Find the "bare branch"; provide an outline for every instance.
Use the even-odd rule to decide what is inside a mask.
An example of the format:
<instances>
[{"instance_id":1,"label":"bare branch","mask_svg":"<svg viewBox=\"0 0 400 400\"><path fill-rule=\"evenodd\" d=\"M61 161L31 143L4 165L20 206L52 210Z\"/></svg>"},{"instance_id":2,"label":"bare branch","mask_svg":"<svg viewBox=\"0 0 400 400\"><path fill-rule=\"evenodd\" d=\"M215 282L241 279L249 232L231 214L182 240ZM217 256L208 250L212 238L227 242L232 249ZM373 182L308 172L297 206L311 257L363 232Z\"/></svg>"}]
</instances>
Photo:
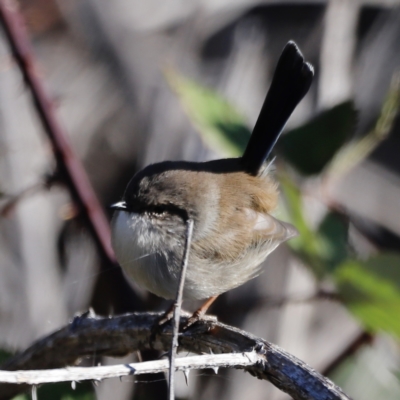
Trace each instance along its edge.
<instances>
[{"instance_id":1,"label":"bare branch","mask_svg":"<svg viewBox=\"0 0 400 400\"><path fill-rule=\"evenodd\" d=\"M9 371L58 368L74 364L83 357L96 355L121 356L135 351L153 348L163 351L169 350L172 336L171 324L165 324L153 338L151 329L162 313L138 313L110 318L100 318L87 314L74 319L69 325L35 343L21 354L8 361L1 369ZM340 388L298 359L276 346L241 330L210 320L201 320L179 335L179 349L199 354L243 353L256 352L263 359L254 366L238 366L260 379L265 379L297 400L350 400ZM6 400L28 389L27 385L0 384L0 400ZM188 320L188 314L181 317L183 324Z\"/></svg>"},{"instance_id":2,"label":"bare branch","mask_svg":"<svg viewBox=\"0 0 400 400\"><path fill-rule=\"evenodd\" d=\"M69 367L60 369L44 370L17 371L13 372L7 371L0 371L0 382L13 383L18 384L25 383L31 385L37 385L45 383L49 383L71 381L94 380L100 381L104 379L133 375L164 372L169 369L169 361L165 359L138 363L125 364L108 366L86 367ZM262 362L264 355L259 355L255 352L248 352L246 353L233 353L184 357L175 359L175 371L182 370L216 368L242 368L252 366L257 368L257 363Z\"/></svg>"}]
</instances>

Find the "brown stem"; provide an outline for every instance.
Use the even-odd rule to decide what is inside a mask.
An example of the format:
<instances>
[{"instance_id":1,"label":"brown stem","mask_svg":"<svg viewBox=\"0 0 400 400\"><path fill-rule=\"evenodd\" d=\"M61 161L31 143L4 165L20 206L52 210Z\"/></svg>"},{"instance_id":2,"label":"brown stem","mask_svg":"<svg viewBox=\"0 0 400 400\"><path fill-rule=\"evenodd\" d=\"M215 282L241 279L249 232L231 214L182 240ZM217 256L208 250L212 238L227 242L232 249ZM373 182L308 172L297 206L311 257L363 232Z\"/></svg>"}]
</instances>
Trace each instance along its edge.
<instances>
[{"instance_id":1,"label":"brown stem","mask_svg":"<svg viewBox=\"0 0 400 400\"><path fill-rule=\"evenodd\" d=\"M52 144L59 174L62 180L68 188L73 199L82 213L88 227L92 233L103 256L111 263L115 263L115 257L111 245L109 223L93 190L82 164L72 149L66 134L55 114L53 104L36 71L33 53L24 24L22 17L19 12L16 3L10 0L0 0L0 21L3 27L13 55L20 69L26 84L30 89L35 107L48 137Z\"/></svg>"},{"instance_id":2,"label":"brown stem","mask_svg":"<svg viewBox=\"0 0 400 400\"><path fill-rule=\"evenodd\" d=\"M365 332L361 332L356 338L349 343L347 347L332 360L325 368L323 372L324 375L329 375L346 360L351 356L355 354L359 349L366 345L370 345L375 337L371 333Z\"/></svg>"}]
</instances>

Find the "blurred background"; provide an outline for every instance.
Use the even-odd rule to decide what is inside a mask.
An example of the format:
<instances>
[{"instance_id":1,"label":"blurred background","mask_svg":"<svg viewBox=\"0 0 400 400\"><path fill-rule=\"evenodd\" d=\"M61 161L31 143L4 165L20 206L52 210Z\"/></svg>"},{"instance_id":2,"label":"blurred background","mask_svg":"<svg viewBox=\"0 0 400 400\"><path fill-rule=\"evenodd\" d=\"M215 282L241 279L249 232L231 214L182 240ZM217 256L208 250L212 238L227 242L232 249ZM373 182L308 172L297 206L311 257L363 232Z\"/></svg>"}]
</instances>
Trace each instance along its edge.
<instances>
[{"instance_id":1,"label":"blurred background","mask_svg":"<svg viewBox=\"0 0 400 400\"><path fill-rule=\"evenodd\" d=\"M268 258L263 275L222 296L211 310L223 322L236 326L277 344L331 378L355 399L400 399L400 127L396 117L399 95L395 72L400 69L400 0L273 1L269 0L144 0L69 0L19 0L20 9L25 18L34 49L40 75L55 104L57 112L104 208L120 199L128 181L135 171L150 163L171 159L203 161L241 152L236 142L233 150L214 146L210 132L233 144L234 140L221 125L240 114L239 135L245 136L256 120L279 56L288 39L296 41L308 61L314 65L316 76L311 90L291 118L277 153L277 176L282 186L282 206L277 215L294 223L302 235L290 246L282 246ZM54 156L2 30L0 36L0 346L3 359L28 346L33 341L65 325L77 313L93 307L97 314L110 315L133 311L165 310L168 303L127 284L120 269L103 262L93 239L80 222L66 187L57 184L48 190L42 187L45 176L54 172ZM182 399L289 399L272 385L239 371L219 371L218 375L212 371L192 372L187 386L182 373L177 375L177 398ZM105 381L96 386L79 384L74 392L69 385L46 385L38 390L38 399L166 399L166 384L163 374L130 379ZM136 354L122 359L95 359L87 362L107 364L136 361ZM147 359L159 356L150 352L142 356Z\"/></svg>"}]
</instances>

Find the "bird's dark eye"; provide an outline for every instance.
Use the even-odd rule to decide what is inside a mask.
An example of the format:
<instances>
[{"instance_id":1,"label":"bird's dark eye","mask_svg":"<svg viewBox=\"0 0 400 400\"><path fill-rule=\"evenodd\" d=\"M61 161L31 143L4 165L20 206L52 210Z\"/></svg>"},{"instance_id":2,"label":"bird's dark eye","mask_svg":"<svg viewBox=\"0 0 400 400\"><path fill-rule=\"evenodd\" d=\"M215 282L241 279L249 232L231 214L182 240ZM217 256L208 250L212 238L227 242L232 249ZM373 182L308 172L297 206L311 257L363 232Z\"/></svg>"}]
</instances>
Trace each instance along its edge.
<instances>
[{"instance_id":1,"label":"bird's dark eye","mask_svg":"<svg viewBox=\"0 0 400 400\"><path fill-rule=\"evenodd\" d=\"M188 216L186 211L178 207L171 204L162 204L158 205L154 205L146 209L147 212L151 213L156 216L163 217L172 216L176 215L181 217L182 219L187 220Z\"/></svg>"},{"instance_id":2,"label":"bird's dark eye","mask_svg":"<svg viewBox=\"0 0 400 400\"><path fill-rule=\"evenodd\" d=\"M167 206L163 205L156 205L158 206L153 206L151 209L151 211L157 214L163 214L169 211Z\"/></svg>"}]
</instances>

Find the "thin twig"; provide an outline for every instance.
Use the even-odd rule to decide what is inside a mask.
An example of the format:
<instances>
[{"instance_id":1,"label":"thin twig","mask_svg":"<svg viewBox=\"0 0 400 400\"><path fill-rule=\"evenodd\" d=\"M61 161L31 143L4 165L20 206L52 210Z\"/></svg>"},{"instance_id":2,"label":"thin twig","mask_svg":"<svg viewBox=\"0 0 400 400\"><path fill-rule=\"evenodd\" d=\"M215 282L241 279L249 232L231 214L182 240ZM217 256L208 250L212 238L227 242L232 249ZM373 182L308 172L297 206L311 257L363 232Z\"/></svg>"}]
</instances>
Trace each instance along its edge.
<instances>
[{"instance_id":1,"label":"thin twig","mask_svg":"<svg viewBox=\"0 0 400 400\"><path fill-rule=\"evenodd\" d=\"M67 187L72 197L77 204L103 256L111 263L115 263L115 257L111 245L109 224L90 183L82 164L72 149L67 136L57 117L50 97L36 71L33 53L23 19L19 12L17 2L8 0L0 0L0 20L9 43L11 50L23 76L24 80L32 95L33 101L46 133L53 146L59 175Z\"/></svg>"},{"instance_id":2,"label":"thin twig","mask_svg":"<svg viewBox=\"0 0 400 400\"><path fill-rule=\"evenodd\" d=\"M46 186L44 182L36 182L36 183L22 190L18 194L3 196L7 198L3 203L0 208L0 217L7 217L15 208L18 203L23 199L34 194L35 194L41 190Z\"/></svg>"},{"instance_id":3,"label":"thin twig","mask_svg":"<svg viewBox=\"0 0 400 400\"><path fill-rule=\"evenodd\" d=\"M31 391L31 396L32 400L38 400L37 397L37 386L32 386Z\"/></svg>"},{"instance_id":4,"label":"thin twig","mask_svg":"<svg viewBox=\"0 0 400 400\"><path fill-rule=\"evenodd\" d=\"M329 291L322 289L320 289L311 295L302 295L287 297L283 297L279 298L277 297L273 297L261 298L255 305L255 307L260 307L275 308L290 305L297 305L309 303L322 300L327 301L336 302L340 302L340 297L338 293L333 291ZM240 307L240 305L237 306ZM245 305L242 306L245 307Z\"/></svg>"},{"instance_id":5,"label":"thin twig","mask_svg":"<svg viewBox=\"0 0 400 400\"><path fill-rule=\"evenodd\" d=\"M370 333L366 332L362 332L348 344L324 369L323 374L328 376L332 374L335 370L337 368L345 361L358 352L359 350L367 345L371 345L374 339L374 335Z\"/></svg>"},{"instance_id":6,"label":"thin twig","mask_svg":"<svg viewBox=\"0 0 400 400\"><path fill-rule=\"evenodd\" d=\"M169 353L169 361L170 365L169 372L169 400L175 400L174 391L175 361L178 345L178 337L180 318L183 295L184 286L186 274L187 267L189 256L193 230L193 220L188 219L186 223L187 228L186 231L186 238L184 251L184 255L179 280L179 284L178 288L175 302L174 306L173 321L172 342L171 349Z\"/></svg>"}]
</instances>

